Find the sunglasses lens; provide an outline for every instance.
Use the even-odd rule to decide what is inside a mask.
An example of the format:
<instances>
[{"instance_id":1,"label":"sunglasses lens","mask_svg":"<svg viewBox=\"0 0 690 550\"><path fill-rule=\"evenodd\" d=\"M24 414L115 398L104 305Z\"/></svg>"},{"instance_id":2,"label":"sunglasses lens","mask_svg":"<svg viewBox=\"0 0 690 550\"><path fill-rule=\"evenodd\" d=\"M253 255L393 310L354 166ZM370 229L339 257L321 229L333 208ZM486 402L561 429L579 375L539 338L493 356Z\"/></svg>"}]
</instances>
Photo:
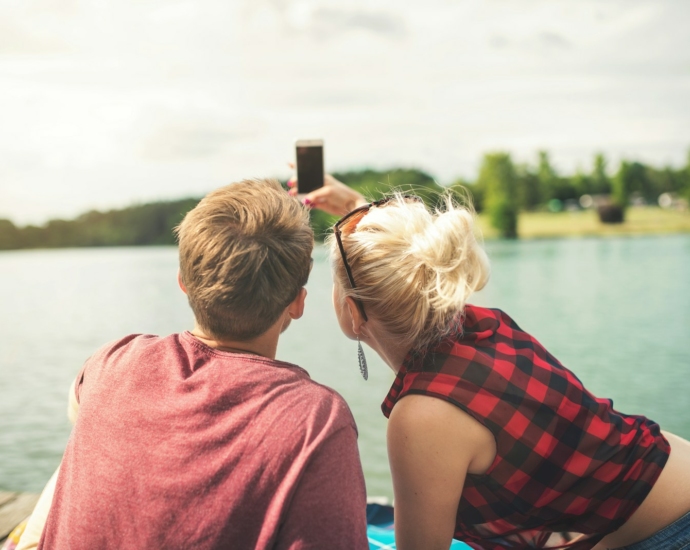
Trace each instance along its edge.
<instances>
[{"instance_id":1,"label":"sunglasses lens","mask_svg":"<svg viewBox=\"0 0 690 550\"><path fill-rule=\"evenodd\" d=\"M344 234L348 234L352 233L357 225L362 219L366 213L370 210L368 209L363 209L355 213L342 221L343 222L339 225L340 231Z\"/></svg>"},{"instance_id":2,"label":"sunglasses lens","mask_svg":"<svg viewBox=\"0 0 690 550\"><path fill-rule=\"evenodd\" d=\"M362 219L369 211L371 207L380 207L395 199L395 197L391 196L374 202L364 207L355 210L340 220L336 225L339 231L343 234L348 234L353 232L355 228ZM416 196L406 195L401 198L407 202L422 202L422 200Z\"/></svg>"}]
</instances>

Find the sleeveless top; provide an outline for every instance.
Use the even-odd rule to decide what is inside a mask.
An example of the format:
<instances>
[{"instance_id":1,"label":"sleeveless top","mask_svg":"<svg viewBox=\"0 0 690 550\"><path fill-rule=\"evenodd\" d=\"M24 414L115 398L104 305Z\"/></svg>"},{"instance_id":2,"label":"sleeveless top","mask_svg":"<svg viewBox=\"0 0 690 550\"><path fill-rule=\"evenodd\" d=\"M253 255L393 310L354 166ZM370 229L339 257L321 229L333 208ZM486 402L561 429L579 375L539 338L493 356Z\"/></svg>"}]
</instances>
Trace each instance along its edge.
<instances>
[{"instance_id":1,"label":"sleeveless top","mask_svg":"<svg viewBox=\"0 0 690 550\"><path fill-rule=\"evenodd\" d=\"M564 548L582 550L591 548L607 534L619 529L640 505L661 473L670 453L670 447L656 423L642 416L625 415L615 410L611 400L597 398L586 390L578 378L502 311L467 305L458 323L459 330L428 349L407 356L382 406L383 413L388 418L396 401L408 394L421 394L440 398L456 405L491 431L495 437L497 450L494 462L484 475L467 475L457 514L455 536L476 549L495 550L510 548Z\"/></svg>"}]
</instances>

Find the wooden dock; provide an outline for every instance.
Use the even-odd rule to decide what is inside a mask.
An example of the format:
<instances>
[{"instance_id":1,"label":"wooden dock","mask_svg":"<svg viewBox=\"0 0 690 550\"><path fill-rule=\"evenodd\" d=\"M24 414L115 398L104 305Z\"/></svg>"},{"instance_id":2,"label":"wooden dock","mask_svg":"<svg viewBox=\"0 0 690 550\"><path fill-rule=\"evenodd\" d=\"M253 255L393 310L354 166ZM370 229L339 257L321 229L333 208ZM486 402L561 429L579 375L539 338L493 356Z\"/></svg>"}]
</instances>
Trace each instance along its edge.
<instances>
[{"instance_id":1,"label":"wooden dock","mask_svg":"<svg viewBox=\"0 0 690 550\"><path fill-rule=\"evenodd\" d=\"M0 545L4 544L5 540L12 530L22 521L31 514L39 497L38 494L11 492L0 491Z\"/></svg>"}]
</instances>

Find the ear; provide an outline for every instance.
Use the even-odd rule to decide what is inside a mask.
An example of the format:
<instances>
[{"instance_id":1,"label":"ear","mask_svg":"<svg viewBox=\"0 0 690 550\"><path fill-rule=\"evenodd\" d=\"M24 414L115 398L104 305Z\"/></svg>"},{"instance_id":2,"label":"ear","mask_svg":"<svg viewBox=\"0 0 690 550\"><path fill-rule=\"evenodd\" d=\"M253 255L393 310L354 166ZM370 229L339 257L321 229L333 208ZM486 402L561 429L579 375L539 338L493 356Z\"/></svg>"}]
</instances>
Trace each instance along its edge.
<instances>
[{"instance_id":1,"label":"ear","mask_svg":"<svg viewBox=\"0 0 690 550\"><path fill-rule=\"evenodd\" d=\"M187 294L187 290L185 285L182 279L181 272L178 268L177 281L178 279L178 284L180 288L184 294Z\"/></svg>"},{"instance_id":2,"label":"ear","mask_svg":"<svg viewBox=\"0 0 690 550\"><path fill-rule=\"evenodd\" d=\"M307 294L307 291L305 287L301 288L296 297L288 306L287 310L289 315L291 319L295 320L301 318L304 312L305 302Z\"/></svg>"},{"instance_id":3,"label":"ear","mask_svg":"<svg viewBox=\"0 0 690 550\"><path fill-rule=\"evenodd\" d=\"M360 309L357 304L353 298L349 296L345 298L345 302L348 308L352 322L352 329L355 335L362 335L366 336L363 329L366 322L362 314Z\"/></svg>"}]
</instances>

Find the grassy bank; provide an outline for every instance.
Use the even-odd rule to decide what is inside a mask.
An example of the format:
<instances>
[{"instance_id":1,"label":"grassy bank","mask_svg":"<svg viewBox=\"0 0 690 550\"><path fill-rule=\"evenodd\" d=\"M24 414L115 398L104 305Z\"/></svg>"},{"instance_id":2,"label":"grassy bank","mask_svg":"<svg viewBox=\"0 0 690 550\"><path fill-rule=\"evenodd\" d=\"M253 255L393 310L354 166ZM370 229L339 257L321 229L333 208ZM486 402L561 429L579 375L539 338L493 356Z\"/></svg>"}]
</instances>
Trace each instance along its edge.
<instances>
[{"instance_id":1,"label":"grassy bank","mask_svg":"<svg viewBox=\"0 0 690 550\"><path fill-rule=\"evenodd\" d=\"M626 212L626 221L622 224L602 224L594 210L555 213L543 212L524 212L520 214L518 228L520 239L600 236L625 236L655 234L666 234L690 232L690 211L665 210L657 207L631 207ZM491 227L486 216L479 215L479 225L485 238L492 239L497 237L497 231Z\"/></svg>"}]
</instances>

